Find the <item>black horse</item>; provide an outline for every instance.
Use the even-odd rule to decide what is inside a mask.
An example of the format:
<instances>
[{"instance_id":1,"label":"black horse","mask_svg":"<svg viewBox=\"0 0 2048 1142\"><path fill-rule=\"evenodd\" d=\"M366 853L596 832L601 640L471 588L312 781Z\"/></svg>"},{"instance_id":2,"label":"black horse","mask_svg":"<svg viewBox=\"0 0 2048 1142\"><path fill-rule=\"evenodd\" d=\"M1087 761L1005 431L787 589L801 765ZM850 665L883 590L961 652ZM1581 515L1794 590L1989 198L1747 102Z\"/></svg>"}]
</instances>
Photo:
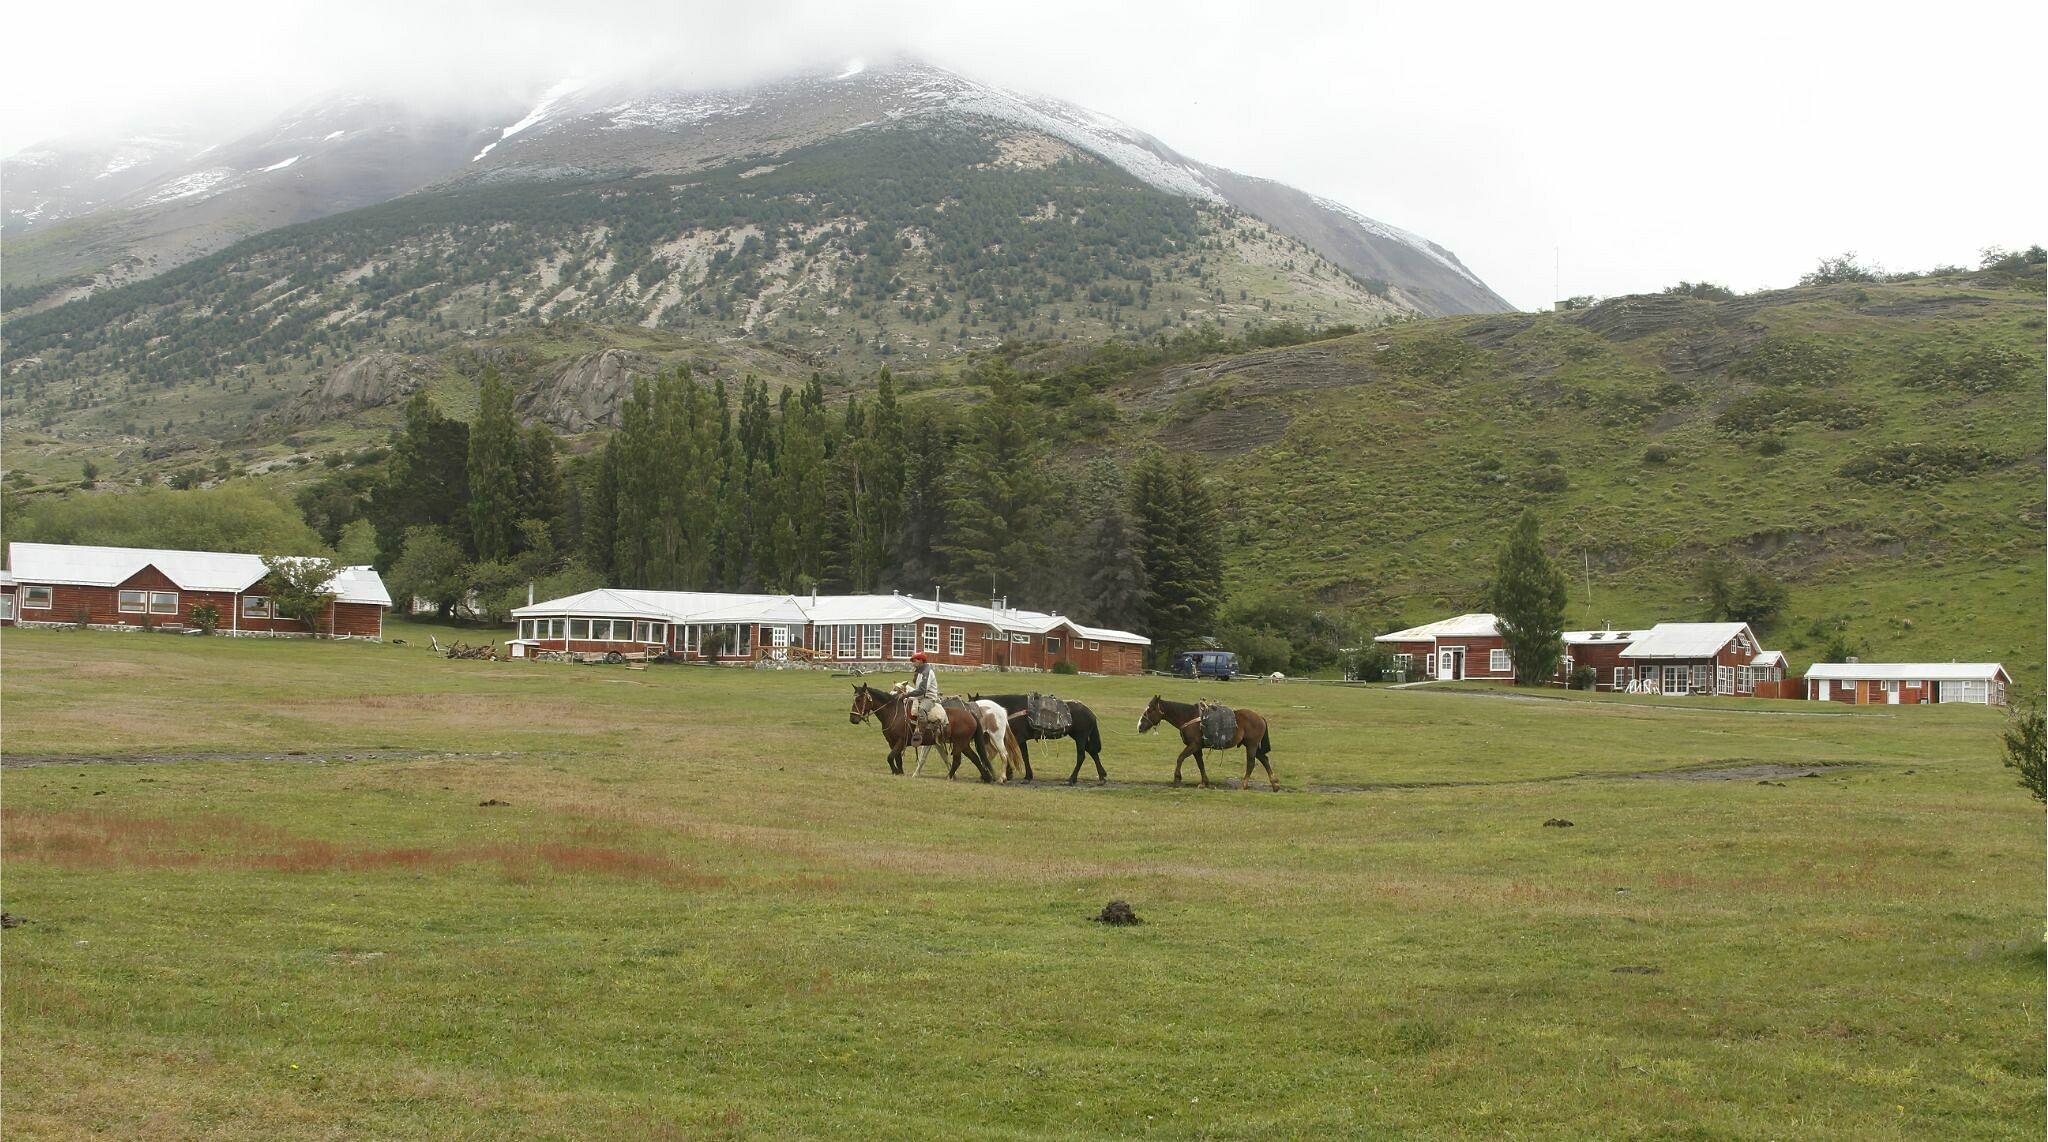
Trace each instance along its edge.
<instances>
[{"instance_id":1,"label":"black horse","mask_svg":"<svg viewBox=\"0 0 2048 1142\"><path fill-rule=\"evenodd\" d=\"M1087 706L1077 701L1067 701L1071 716L1071 727L1064 734L1042 735L1029 730L1028 725L1020 716L1026 709L1028 696L1023 694L1004 694L990 695L970 694L970 701L991 700L1002 706L1011 716L1012 731L1016 733L1025 763L1025 780L1032 780L1028 742L1034 738L1045 740L1060 736L1070 737L1076 745L1076 765L1066 784L1076 784L1083 764L1091 756L1098 774L1098 784L1106 784L1106 773L1100 757L1101 739L1097 717Z\"/></svg>"}]
</instances>

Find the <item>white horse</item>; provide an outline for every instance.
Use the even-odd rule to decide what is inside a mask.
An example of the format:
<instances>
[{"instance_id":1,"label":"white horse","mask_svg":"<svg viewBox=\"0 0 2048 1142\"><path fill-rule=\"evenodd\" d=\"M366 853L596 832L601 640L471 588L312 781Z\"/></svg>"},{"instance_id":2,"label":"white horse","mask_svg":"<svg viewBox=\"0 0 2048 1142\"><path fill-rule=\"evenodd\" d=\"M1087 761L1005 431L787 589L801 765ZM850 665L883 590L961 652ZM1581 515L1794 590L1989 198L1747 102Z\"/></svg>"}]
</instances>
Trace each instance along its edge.
<instances>
[{"instance_id":1,"label":"white horse","mask_svg":"<svg viewBox=\"0 0 2048 1142\"><path fill-rule=\"evenodd\" d=\"M1027 770L1018 741L1012 730L1009 713L1001 704L988 699L970 703L969 707L984 731L1001 749L1005 757L1000 783L1007 783L1014 769L1021 773Z\"/></svg>"}]
</instances>

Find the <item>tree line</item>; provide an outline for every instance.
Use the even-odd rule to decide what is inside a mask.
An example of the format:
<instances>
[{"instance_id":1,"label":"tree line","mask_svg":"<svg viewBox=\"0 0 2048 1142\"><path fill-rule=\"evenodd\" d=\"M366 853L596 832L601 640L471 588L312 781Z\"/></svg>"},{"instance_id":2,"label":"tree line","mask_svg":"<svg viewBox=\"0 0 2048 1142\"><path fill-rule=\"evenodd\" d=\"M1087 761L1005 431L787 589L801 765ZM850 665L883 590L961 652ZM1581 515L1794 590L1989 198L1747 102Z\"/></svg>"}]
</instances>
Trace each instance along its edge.
<instances>
[{"instance_id":1,"label":"tree line","mask_svg":"<svg viewBox=\"0 0 2048 1142\"><path fill-rule=\"evenodd\" d=\"M975 364L966 378L971 401L906 400L885 369L870 392L831 408L820 376L774 393L759 379L702 381L685 368L636 381L617 430L595 451L565 459L548 427L518 425L509 384L491 367L481 375L478 416L468 424L442 414L425 392L412 395L388 450L302 488L296 499L308 522L342 557L365 556L384 570L394 598L417 596L449 615L463 609L500 622L532 592L541 599L597 587L781 593L929 593L976 604L995 598L1149 636L1162 655L1213 631L1223 606L1223 513L1196 457L1152 451L1075 467L1052 453L1059 424L1009 362L993 357Z\"/></svg>"}]
</instances>

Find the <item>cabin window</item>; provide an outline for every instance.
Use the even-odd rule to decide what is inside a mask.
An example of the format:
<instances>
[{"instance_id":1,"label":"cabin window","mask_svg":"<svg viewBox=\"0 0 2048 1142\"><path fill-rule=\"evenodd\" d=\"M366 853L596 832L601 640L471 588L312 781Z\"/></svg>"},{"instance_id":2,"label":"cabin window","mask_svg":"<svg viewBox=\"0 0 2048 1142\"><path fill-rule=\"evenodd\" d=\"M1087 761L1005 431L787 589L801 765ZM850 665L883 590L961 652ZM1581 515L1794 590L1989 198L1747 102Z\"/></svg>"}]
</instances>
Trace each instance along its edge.
<instances>
[{"instance_id":1,"label":"cabin window","mask_svg":"<svg viewBox=\"0 0 2048 1142\"><path fill-rule=\"evenodd\" d=\"M1754 686L1754 672L1750 666L1745 665L1736 668L1735 692L1739 694L1748 694L1753 692Z\"/></svg>"},{"instance_id":2,"label":"cabin window","mask_svg":"<svg viewBox=\"0 0 2048 1142\"><path fill-rule=\"evenodd\" d=\"M1724 695L1735 693L1734 668L1719 665L1716 669L1716 692Z\"/></svg>"},{"instance_id":3,"label":"cabin window","mask_svg":"<svg viewBox=\"0 0 2048 1142\"><path fill-rule=\"evenodd\" d=\"M893 624L891 632L891 657L897 659L907 659L914 651L914 627L908 624Z\"/></svg>"},{"instance_id":4,"label":"cabin window","mask_svg":"<svg viewBox=\"0 0 2048 1142\"><path fill-rule=\"evenodd\" d=\"M178 592L152 591L150 595L149 609L152 614L177 614L179 609Z\"/></svg>"},{"instance_id":5,"label":"cabin window","mask_svg":"<svg viewBox=\"0 0 2048 1142\"><path fill-rule=\"evenodd\" d=\"M1492 649L1489 653L1489 671L1496 674L1509 673L1513 670L1511 657L1508 651L1504 649Z\"/></svg>"},{"instance_id":6,"label":"cabin window","mask_svg":"<svg viewBox=\"0 0 2048 1142\"><path fill-rule=\"evenodd\" d=\"M10 594L0 594L0 619L11 620L15 618L15 597Z\"/></svg>"},{"instance_id":7,"label":"cabin window","mask_svg":"<svg viewBox=\"0 0 2048 1142\"><path fill-rule=\"evenodd\" d=\"M581 640L588 641L591 636L591 621L586 619L570 619L568 625L568 637L573 640Z\"/></svg>"},{"instance_id":8,"label":"cabin window","mask_svg":"<svg viewBox=\"0 0 2048 1142\"><path fill-rule=\"evenodd\" d=\"M1030 645L1031 641L1031 636L1027 634L1011 634L1011 641L1015 644Z\"/></svg>"},{"instance_id":9,"label":"cabin window","mask_svg":"<svg viewBox=\"0 0 2048 1142\"><path fill-rule=\"evenodd\" d=\"M1046 647L1048 655L1057 655L1061 652L1062 640L1058 637L1048 636L1046 642Z\"/></svg>"},{"instance_id":10,"label":"cabin window","mask_svg":"<svg viewBox=\"0 0 2048 1142\"><path fill-rule=\"evenodd\" d=\"M1099 642L1096 640L1089 640L1087 643L1087 648L1091 651L1099 650Z\"/></svg>"},{"instance_id":11,"label":"cabin window","mask_svg":"<svg viewBox=\"0 0 2048 1142\"><path fill-rule=\"evenodd\" d=\"M271 603L268 597L262 596L243 596L241 603L241 615L245 618L267 618L271 616Z\"/></svg>"},{"instance_id":12,"label":"cabin window","mask_svg":"<svg viewBox=\"0 0 2048 1142\"><path fill-rule=\"evenodd\" d=\"M966 644L966 632L964 627L955 626L949 628L948 641L948 650L951 655L960 656L965 654Z\"/></svg>"},{"instance_id":13,"label":"cabin window","mask_svg":"<svg viewBox=\"0 0 2048 1142\"><path fill-rule=\"evenodd\" d=\"M148 592L140 590L120 590L118 594L118 610L123 613L145 613L147 609L147 598Z\"/></svg>"},{"instance_id":14,"label":"cabin window","mask_svg":"<svg viewBox=\"0 0 2048 1142\"><path fill-rule=\"evenodd\" d=\"M865 659L880 659L882 655L882 626L878 624L864 624L861 628L861 657Z\"/></svg>"},{"instance_id":15,"label":"cabin window","mask_svg":"<svg viewBox=\"0 0 2048 1142\"><path fill-rule=\"evenodd\" d=\"M1695 693L1708 693L1713 680L1710 672L1712 668L1705 665L1691 666L1691 690Z\"/></svg>"},{"instance_id":16,"label":"cabin window","mask_svg":"<svg viewBox=\"0 0 2048 1142\"><path fill-rule=\"evenodd\" d=\"M940 648L940 627L936 624L924 624L922 634L923 648L928 654L937 653Z\"/></svg>"},{"instance_id":17,"label":"cabin window","mask_svg":"<svg viewBox=\"0 0 2048 1142\"><path fill-rule=\"evenodd\" d=\"M1624 692L1634 683L1634 667L1615 666L1612 672L1612 685L1614 690Z\"/></svg>"},{"instance_id":18,"label":"cabin window","mask_svg":"<svg viewBox=\"0 0 2048 1142\"><path fill-rule=\"evenodd\" d=\"M1412 653L1398 653L1392 656L1393 667L1400 672L1405 680L1412 667L1413 659Z\"/></svg>"},{"instance_id":19,"label":"cabin window","mask_svg":"<svg viewBox=\"0 0 2048 1142\"><path fill-rule=\"evenodd\" d=\"M22 589L22 605L24 609L49 609L53 607L53 588L46 586L27 586Z\"/></svg>"}]
</instances>

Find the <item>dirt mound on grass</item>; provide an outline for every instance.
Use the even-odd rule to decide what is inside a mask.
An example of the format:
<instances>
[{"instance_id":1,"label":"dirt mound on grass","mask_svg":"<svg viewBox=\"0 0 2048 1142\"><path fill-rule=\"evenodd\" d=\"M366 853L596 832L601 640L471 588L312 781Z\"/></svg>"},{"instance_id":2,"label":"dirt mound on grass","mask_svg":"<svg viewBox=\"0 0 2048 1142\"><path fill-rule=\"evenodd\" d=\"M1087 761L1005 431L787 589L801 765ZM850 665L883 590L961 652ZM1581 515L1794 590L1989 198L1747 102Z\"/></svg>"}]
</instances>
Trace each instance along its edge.
<instances>
[{"instance_id":1,"label":"dirt mound on grass","mask_svg":"<svg viewBox=\"0 0 2048 1142\"><path fill-rule=\"evenodd\" d=\"M1109 901L1098 915L1093 918L1096 922L1121 926L1142 924L1142 921L1127 902L1119 899Z\"/></svg>"}]
</instances>

